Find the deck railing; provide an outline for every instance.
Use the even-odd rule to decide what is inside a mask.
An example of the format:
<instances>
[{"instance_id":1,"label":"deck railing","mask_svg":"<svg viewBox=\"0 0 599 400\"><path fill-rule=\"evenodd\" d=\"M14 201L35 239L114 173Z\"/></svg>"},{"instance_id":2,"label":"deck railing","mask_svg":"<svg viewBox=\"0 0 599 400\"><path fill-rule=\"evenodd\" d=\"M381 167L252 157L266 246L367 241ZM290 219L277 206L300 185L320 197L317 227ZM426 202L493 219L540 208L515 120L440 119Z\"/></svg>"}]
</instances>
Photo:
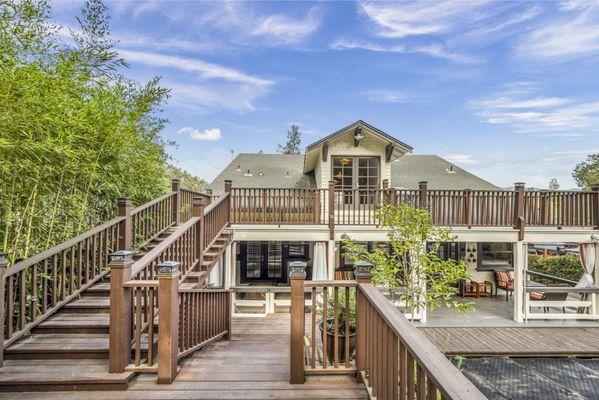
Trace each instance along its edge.
<instances>
[{"instance_id":1,"label":"deck railing","mask_svg":"<svg viewBox=\"0 0 599 400\"><path fill-rule=\"evenodd\" d=\"M305 376L312 373L341 374L355 373L367 388L371 397L379 399L423 400L427 399L484 400L485 396L422 334L404 316L381 292L370 283L371 277L369 270L356 270L357 281L338 281L304 282L305 271L291 267L291 317L290 382L296 384L304 383ZM346 340L345 332L337 330L341 321L348 321L354 313L356 323L355 360L352 353L350 340ZM304 290L306 285L312 288L312 296L310 333L305 333L305 321ZM356 302L345 302L343 307L339 306L340 292L351 299L350 290L355 290ZM328 319L334 333L319 332L316 327ZM327 314L331 307L323 307L319 312L316 297L322 298L323 305L329 303L332 294L332 317ZM327 348L333 349L332 361L327 354ZM322 343L320 351L317 342ZM340 335L344 340L341 344Z\"/></svg>"},{"instance_id":2,"label":"deck railing","mask_svg":"<svg viewBox=\"0 0 599 400\"><path fill-rule=\"evenodd\" d=\"M324 206L325 190L321 189L254 189L232 188L231 193L231 218L233 223L246 224L277 224L281 223L294 224L320 224L325 223Z\"/></svg>"},{"instance_id":3,"label":"deck railing","mask_svg":"<svg viewBox=\"0 0 599 400\"><path fill-rule=\"evenodd\" d=\"M591 191L551 191L525 190L523 184L518 184L514 190L430 190L426 182L421 182L418 190L409 190L389 188L384 185L383 189L338 189L332 182L328 189L272 189L234 188L231 192L231 222L238 224L328 224L332 229L336 225L376 225L375 211L380 204L410 204L428 209L435 224L440 226L521 227L525 225L533 226L599 228L599 186L594 186Z\"/></svg>"},{"instance_id":4,"label":"deck railing","mask_svg":"<svg viewBox=\"0 0 599 400\"><path fill-rule=\"evenodd\" d=\"M0 265L0 308L2 319L0 323L0 366L4 349L25 335L67 303L104 277L109 271L107 267L110 253L119 250L143 249L147 243L178 223L179 219L180 190L178 180L174 180L172 191L132 210L130 200L123 198L118 200L118 216L78 236L11 266Z\"/></svg>"},{"instance_id":5,"label":"deck railing","mask_svg":"<svg viewBox=\"0 0 599 400\"><path fill-rule=\"evenodd\" d=\"M231 293L227 290L192 289L185 281L192 271L199 271L201 262L205 253L229 224L229 193L227 193L204 209L205 196L195 196L192 202L191 217L140 259L134 262L130 251L111 254L110 346L109 359L110 372L118 373L128 371L157 373L158 383L171 383L177 372L177 361L213 341L228 336L230 331ZM158 325L158 336L154 333Z\"/></svg>"},{"instance_id":6,"label":"deck railing","mask_svg":"<svg viewBox=\"0 0 599 400\"><path fill-rule=\"evenodd\" d=\"M229 290L221 289L201 289L181 288L179 282L179 263L167 263L160 264L160 271L156 280L132 280L125 283L122 289L130 291L133 316L130 330L124 331L120 341L124 347L126 342L130 342L133 352L124 351L124 357L120 358L111 345L111 366L117 367L116 373L120 370L157 374L159 383L171 383L176 375L178 362L186 356L200 349L213 341L223 338L228 339L230 334L230 320L231 294ZM127 324L125 320L115 317L115 323ZM120 351L119 343L114 338L111 343Z\"/></svg>"}]
</instances>

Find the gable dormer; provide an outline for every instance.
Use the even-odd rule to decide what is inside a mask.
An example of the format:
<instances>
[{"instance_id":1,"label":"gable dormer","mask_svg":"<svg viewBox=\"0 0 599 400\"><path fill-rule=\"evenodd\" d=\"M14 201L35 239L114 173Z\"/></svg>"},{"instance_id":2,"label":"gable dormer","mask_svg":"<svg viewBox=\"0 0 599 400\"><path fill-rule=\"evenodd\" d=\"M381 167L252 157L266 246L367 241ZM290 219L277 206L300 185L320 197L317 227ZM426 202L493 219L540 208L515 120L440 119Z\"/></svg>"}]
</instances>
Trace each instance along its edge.
<instances>
[{"instance_id":1,"label":"gable dormer","mask_svg":"<svg viewBox=\"0 0 599 400\"><path fill-rule=\"evenodd\" d=\"M412 151L412 147L402 142L388 134L362 121L359 120L352 124L307 146L304 161L304 173L309 173L313 171L317 186L323 188L328 186L329 180L335 180L337 187L346 189L355 188L380 188L383 180L391 178L391 162L405 154Z\"/></svg>"}]
</instances>

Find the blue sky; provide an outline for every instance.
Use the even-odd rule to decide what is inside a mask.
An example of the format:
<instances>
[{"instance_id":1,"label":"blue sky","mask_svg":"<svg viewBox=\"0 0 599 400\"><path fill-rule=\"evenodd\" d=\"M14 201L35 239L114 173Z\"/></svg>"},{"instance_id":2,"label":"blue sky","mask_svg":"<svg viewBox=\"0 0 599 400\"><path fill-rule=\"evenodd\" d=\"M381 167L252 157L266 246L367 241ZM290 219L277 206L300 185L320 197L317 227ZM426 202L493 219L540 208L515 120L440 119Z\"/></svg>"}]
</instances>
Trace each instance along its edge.
<instances>
[{"instance_id":1,"label":"blue sky","mask_svg":"<svg viewBox=\"0 0 599 400\"><path fill-rule=\"evenodd\" d=\"M415 154L437 154L503 187L520 180L537 187L546 187L555 176L564 190L575 186L570 174L575 164L599 149L599 2L496 2L452 1L409 3L353 2L228 2L122 1L108 3L112 17L113 36L120 41L119 50L130 66L125 74L143 81L159 74L164 86L172 88L172 96L164 112L170 122L164 133L165 139L177 141L178 146L168 148L178 165L210 181L230 161L230 152L274 152L292 122L299 124L303 133L302 147L360 118L413 146ZM54 2L54 20L73 27L81 2Z\"/></svg>"}]
</instances>

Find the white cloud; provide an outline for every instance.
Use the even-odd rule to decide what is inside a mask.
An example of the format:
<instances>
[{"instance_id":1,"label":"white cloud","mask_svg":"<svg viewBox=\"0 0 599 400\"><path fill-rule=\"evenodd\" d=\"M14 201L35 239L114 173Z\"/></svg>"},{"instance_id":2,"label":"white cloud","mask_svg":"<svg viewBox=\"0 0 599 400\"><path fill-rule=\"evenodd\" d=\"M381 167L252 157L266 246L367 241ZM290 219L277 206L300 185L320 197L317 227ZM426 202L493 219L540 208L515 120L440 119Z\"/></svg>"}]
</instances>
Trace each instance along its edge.
<instances>
[{"instance_id":1,"label":"white cloud","mask_svg":"<svg viewBox=\"0 0 599 400\"><path fill-rule=\"evenodd\" d=\"M384 37L399 38L410 36L429 35L449 31L463 24L463 21L470 21L476 17L475 12L486 2L476 1L463 2L448 0L450 1L379 3L367 2L361 4L361 10L373 21L379 25L379 34Z\"/></svg>"},{"instance_id":2,"label":"white cloud","mask_svg":"<svg viewBox=\"0 0 599 400\"><path fill-rule=\"evenodd\" d=\"M201 131L196 128L190 127L185 127L178 130L178 134L184 134L189 136L190 138L205 141L216 141L222 139L222 135L219 128L211 128Z\"/></svg>"},{"instance_id":3,"label":"white cloud","mask_svg":"<svg viewBox=\"0 0 599 400\"><path fill-rule=\"evenodd\" d=\"M467 64L472 64L481 62L482 60L477 57L468 55L461 54L457 52L450 50L445 46L438 43L430 44L429 45L416 47L410 51L416 53L421 53L426 54L433 57L445 59L458 63Z\"/></svg>"},{"instance_id":4,"label":"white cloud","mask_svg":"<svg viewBox=\"0 0 599 400\"><path fill-rule=\"evenodd\" d=\"M530 133L553 136L578 136L591 133L596 134L599 130L599 101L578 100L573 98L532 96L531 90L520 89L498 94L487 99L470 102L471 106L481 120L488 123L508 125L517 132Z\"/></svg>"},{"instance_id":5,"label":"white cloud","mask_svg":"<svg viewBox=\"0 0 599 400\"><path fill-rule=\"evenodd\" d=\"M242 113L256 110L254 103L260 96L266 93L264 88L249 85L229 84L221 84L217 85L205 83L189 83L185 84L170 82L165 82L165 85L170 88L172 97L170 103L183 107L195 113L206 114L215 110L228 110ZM230 95L235 92L234 96Z\"/></svg>"},{"instance_id":6,"label":"white cloud","mask_svg":"<svg viewBox=\"0 0 599 400\"><path fill-rule=\"evenodd\" d=\"M334 50L348 50L359 49L378 52L392 52L401 53L405 52L405 47L400 45L390 46L383 45L383 44L365 41L359 41L343 39L338 39L330 45L330 48Z\"/></svg>"},{"instance_id":7,"label":"white cloud","mask_svg":"<svg viewBox=\"0 0 599 400\"><path fill-rule=\"evenodd\" d=\"M366 91L359 94L361 96L365 96L369 100L378 102L389 103L396 103L405 102L410 98L404 93L399 91L387 90L373 90L369 91Z\"/></svg>"},{"instance_id":8,"label":"white cloud","mask_svg":"<svg viewBox=\"0 0 599 400\"><path fill-rule=\"evenodd\" d=\"M518 54L527 58L554 61L562 61L577 57L595 55L599 54L599 3L591 1L587 2L570 2L561 7L563 14L548 20L541 20L521 42L516 49Z\"/></svg>"},{"instance_id":9,"label":"white cloud","mask_svg":"<svg viewBox=\"0 0 599 400\"><path fill-rule=\"evenodd\" d=\"M474 160L472 155L468 154L450 154L443 156L449 161L458 164L478 164L478 161Z\"/></svg>"},{"instance_id":10,"label":"white cloud","mask_svg":"<svg viewBox=\"0 0 599 400\"><path fill-rule=\"evenodd\" d=\"M269 38L270 44L285 44L298 43L303 41L319 28L321 23L321 19L318 15L316 8L312 8L306 18L297 20L280 14L271 15L258 22L256 27L251 32L252 36L265 37Z\"/></svg>"},{"instance_id":11,"label":"white cloud","mask_svg":"<svg viewBox=\"0 0 599 400\"><path fill-rule=\"evenodd\" d=\"M195 73L201 78L206 79L219 79L243 83L263 87L271 85L273 81L249 75L238 70L207 62L194 58L188 58L152 52L147 52L128 50L120 50L120 55L129 62L137 62L158 67L171 68L183 71Z\"/></svg>"}]
</instances>

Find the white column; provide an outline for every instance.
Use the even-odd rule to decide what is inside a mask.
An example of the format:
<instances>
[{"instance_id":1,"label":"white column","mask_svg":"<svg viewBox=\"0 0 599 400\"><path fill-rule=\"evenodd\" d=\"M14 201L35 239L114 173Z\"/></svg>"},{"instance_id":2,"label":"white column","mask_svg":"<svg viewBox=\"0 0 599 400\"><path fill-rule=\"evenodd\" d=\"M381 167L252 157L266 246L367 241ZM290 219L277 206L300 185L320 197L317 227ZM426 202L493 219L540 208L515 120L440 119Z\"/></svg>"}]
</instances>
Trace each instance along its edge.
<instances>
[{"instance_id":1,"label":"white column","mask_svg":"<svg viewBox=\"0 0 599 400\"><path fill-rule=\"evenodd\" d=\"M230 242L227 246L223 256L224 260L224 274L223 285L225 289L229 288L233 285L232 278L234 275L234 267L235 269L234 261L233 242Z\"/></svg>"},{"instance_id":2,"label":"white column","mask_svg":"<svg viewBox=\"0 0 599 400\"><path fill-rule=\"evenodd\" d=\"M329 240L328 243L328 266L327 264L328 272L328 279L330 280L334 280L335 278L335 267L336 269L335 260L335 254L336 248L335 241L333 240Z\"/></svg>"},{"instance_id":3,"label":"white column","mask_svg":"<svg viewBox=\"0 0 599 400\"><path fill-rule=\"evenodd\" d=\"M528 261L527 242L519 241L513 244L514 256L514 272L513 276L514 282L514 290L513 294L514 302L514 315L513 317L516 322L524 322L524 303L525 295L524 291L525 281L526 278L524 272Z\"/></svg>"}]
</instances>

